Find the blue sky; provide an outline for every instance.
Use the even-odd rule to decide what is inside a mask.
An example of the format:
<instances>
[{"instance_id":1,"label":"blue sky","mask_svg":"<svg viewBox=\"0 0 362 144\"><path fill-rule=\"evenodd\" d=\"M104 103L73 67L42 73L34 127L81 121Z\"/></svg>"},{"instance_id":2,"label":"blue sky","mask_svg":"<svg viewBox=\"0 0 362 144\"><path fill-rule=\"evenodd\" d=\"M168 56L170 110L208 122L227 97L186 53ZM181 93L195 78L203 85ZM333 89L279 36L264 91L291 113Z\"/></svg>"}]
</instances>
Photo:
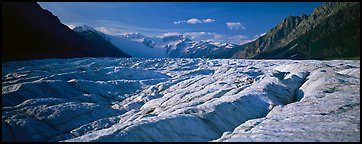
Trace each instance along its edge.
<instances>
[{"instance_id":1,"label":"blue sky","mask_svg":"<svg viewBox=\"0 0 362 144\"><path fill-rule=\"evenodd\" d=\"M49 10L61 20L61 22L71 27L82 25L87 25L106 33L116 35L116 34L133 33L138 32L150 36L159 36L175 34L183 34L193 39L213 40L238 44L243 44L251 41L262 35L278 24L285 18L290 15L297 16L304 14L309 15L313 12L314 8L324 3L322 2L103 2L38 2L42 8Z\"/></svg>"}]
</instances>

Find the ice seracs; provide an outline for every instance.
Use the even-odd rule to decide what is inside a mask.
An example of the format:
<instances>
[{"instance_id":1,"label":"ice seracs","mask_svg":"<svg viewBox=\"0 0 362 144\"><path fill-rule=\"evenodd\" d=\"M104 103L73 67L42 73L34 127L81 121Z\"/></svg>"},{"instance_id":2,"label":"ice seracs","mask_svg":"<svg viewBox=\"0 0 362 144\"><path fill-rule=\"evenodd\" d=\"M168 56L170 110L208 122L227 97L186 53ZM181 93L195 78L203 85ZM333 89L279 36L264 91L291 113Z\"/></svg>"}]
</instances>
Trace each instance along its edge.
<instances>
[{"instance_id":1,"label":"ice seracs","mask_svg":"<svg viewBox=\"0 0 362 144\"><path fill-rule=\"evenodd\" d=\"M247 60L225 59L181 59L159 58L148 59L138 58L78 58L74 59L55 59L9 62L3 63L2 68L2 101L3 106L2 115L2 141L138 141L360 141L360 105L360 81L359 77L360 61L326 61L308 60L304 61L290 60Z\"/></svg>"},{"instance_id":2,"label":"ice seracs","mask_svg":"<svg viewBox=\"0 0 362 144\"><path fill-rule=\"evenodd\" d=\"M297 90L297 102L289 104L285 106L276 106L266 117L247 121L236 128L231 132L224 133L223 136L215 141L240 141L244 142L249 141L259 142L266 141L279 141L288 142L292 141L325 142L360 142L360 81L359 76L360 66L346 69L341 68L350 64L336 63L330 64L325 64L326 67L322 67L310 72L305 83ZM339 74L350 70L351 73L345 74Z\"/></svg>"}]
</instances>

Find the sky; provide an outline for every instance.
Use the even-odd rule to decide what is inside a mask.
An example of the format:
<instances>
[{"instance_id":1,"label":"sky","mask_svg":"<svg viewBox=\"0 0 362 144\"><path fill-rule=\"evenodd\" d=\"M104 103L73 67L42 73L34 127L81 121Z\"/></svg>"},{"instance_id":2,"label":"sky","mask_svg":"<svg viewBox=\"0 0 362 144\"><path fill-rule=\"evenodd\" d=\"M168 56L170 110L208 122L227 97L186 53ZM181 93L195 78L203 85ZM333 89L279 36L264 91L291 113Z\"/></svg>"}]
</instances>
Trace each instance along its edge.
<instances>
[{"instance_id":1,"label":"sky","mask_svg":"<svg viewBox=\"0 0 362 144\"><path fill-rule=\"evenodd\" d=\"M195 40L210 40L238 44L244 44L252 41L263 35L279 23L288 16L310 15L316 7L320 6L324 2L38 2L42 8L50 11L61 20L61 22L71 28L76 26L87 25L107 34L116 35L128 33L141 33L148 36L156 36L160 37L169 35L182 34L187 36Z\"/></svg>"}]
</instances>

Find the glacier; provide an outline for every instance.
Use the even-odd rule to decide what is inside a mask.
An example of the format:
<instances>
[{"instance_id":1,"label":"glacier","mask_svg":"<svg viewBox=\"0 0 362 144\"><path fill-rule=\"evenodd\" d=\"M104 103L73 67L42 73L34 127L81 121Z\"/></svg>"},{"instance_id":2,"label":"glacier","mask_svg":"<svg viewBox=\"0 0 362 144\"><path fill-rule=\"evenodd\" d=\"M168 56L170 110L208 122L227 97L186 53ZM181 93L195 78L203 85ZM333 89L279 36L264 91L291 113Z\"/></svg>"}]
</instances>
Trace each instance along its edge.
<instances>
[{"instance_id":1,"label":"glacier","mask_svg":"<svg viewBox=\"0 0 362 144\"><path fill-rule=\"evenodd\" d=\"M2 141L59 141L72 142L95 141L158 141L165 142L188 141L329 141L360 141L360 60L260 60L232 59L146 58L72 58L70 59L50 59L6 62L2 62Z\"/></svg>"}]
</instances>

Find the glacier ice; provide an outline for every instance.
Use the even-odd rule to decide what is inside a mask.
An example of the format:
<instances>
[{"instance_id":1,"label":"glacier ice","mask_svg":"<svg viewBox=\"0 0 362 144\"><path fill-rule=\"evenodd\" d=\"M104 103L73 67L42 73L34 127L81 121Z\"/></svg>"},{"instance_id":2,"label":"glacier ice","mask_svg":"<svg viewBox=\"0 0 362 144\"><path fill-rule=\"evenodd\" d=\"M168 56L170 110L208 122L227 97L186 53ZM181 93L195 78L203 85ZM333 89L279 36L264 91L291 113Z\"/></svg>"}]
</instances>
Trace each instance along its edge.
<instances>
[{"instance_id":1,"label":"glacier ice","mask_svg":"<svg viewBox=\"0 0 362 144\"><path fill-rule=\"evenodd\" d=\"M359 103L360 99L360 61L344 60L325 61L311 60L258 60L216 59L126 58L75 58L71 59L52 59L6 62L2 62L2 141L360 141L360 107Z\"/></svg>"}]
</instances>

